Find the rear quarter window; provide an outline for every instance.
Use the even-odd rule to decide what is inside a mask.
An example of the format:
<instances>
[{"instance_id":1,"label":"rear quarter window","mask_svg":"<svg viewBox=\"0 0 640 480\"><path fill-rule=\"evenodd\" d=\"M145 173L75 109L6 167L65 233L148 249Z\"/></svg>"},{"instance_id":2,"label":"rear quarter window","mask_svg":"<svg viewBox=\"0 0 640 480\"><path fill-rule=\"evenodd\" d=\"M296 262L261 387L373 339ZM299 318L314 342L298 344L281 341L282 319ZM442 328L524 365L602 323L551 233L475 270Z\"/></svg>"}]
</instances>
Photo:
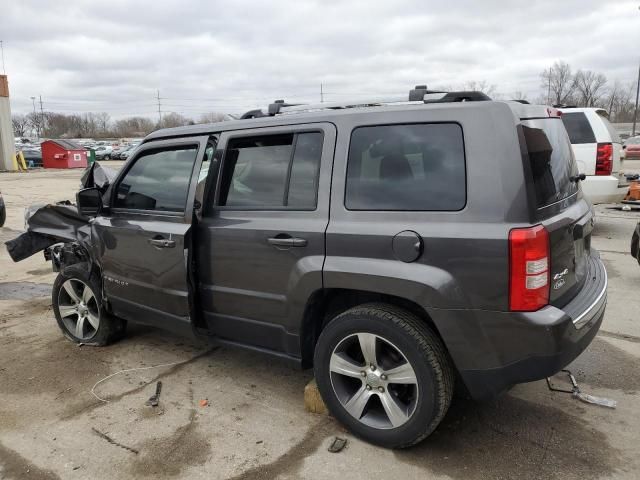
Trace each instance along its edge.
<instances>
[{"instance_id":1,"label":"rear quarter window","mask_svg":"<svg viewBox=\"0 0 640 480\"><path fill-rule=\"evenodd\" d=\"M573 175L577 175L578 171L568 137L562 122L556 118L522 120L522 127L528 155L528 161L535 191L537 209L553 204L574 194L578 191L578 185L570 179Z\"/></svg>"},{"instance_id":2,"label":"rear quarter window","mask_svg":"<svg viewBox=\"0 0 640 480\"><path fill-rule=\"evenodd\" d=\"M353 130L348 156L345 204L348 210L451 211L461 210L466 205L466 185L465 158L462 128L456 123L437 124L410 124L361 127Z\"/></svg>"},{"instance_id":3,"label":"rear quarter window","mask_svg":"<svg viewBox=\"0 0 640 480\"><path fill-rule=\"evenodd\" d=\"M621 140L619 135L616 129L615 128L607 118L602 114L598 113L598 115L600 119L604 124L611 138L611 142L616 143L621 143Z\"/></svg>"},{"instance_id":4,"label":"rear quarter window","mask_svg":"<svg viewBox=\"0 0 640 480\"><path fill-rule=\"evenodd\" d=\"M564 111L561 118L572 144L581 144L596 143L595 135L587 117L583 112L566 113Z\"/></svg>"}]
</instances>

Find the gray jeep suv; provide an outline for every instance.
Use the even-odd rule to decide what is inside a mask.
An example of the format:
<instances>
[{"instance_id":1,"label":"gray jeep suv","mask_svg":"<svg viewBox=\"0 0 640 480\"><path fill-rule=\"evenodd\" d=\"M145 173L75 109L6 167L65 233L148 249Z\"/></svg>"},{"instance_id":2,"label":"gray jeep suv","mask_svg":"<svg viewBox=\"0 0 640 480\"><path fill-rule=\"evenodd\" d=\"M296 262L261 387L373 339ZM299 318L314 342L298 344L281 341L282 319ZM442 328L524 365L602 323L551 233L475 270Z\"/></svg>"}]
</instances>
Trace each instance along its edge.
<instances>
[{"instance_id":1,"label":"gray jeep suv","mask_svg":"<svg viewBox=\"0 0 640 480\"><path fill-rule=\"evenodd\" d=\"M78 193L79 212L91 217L88 230L72 248L56 246L53 257L61 270L53 290L54 313L64 334L75 342L106 344L122 335L127 320L210 337L221 343L246 347L314 368L318 387L331 413L357 436L386 447L406 447L422 440L436 428L449 407L455 384L464 386L475 399L491 398L513 384L542 379L559 371L587 348L601 324L605 310L607 273L592 246L593 209L583 196L571 147L559 113L553 108L492 100L478 92L435 93L419 86L399 103L371 99L350 104L290 105L280 102L235 121L162 130L149 135L105 192L89 188Z\"/></svg>"}]
</instances>

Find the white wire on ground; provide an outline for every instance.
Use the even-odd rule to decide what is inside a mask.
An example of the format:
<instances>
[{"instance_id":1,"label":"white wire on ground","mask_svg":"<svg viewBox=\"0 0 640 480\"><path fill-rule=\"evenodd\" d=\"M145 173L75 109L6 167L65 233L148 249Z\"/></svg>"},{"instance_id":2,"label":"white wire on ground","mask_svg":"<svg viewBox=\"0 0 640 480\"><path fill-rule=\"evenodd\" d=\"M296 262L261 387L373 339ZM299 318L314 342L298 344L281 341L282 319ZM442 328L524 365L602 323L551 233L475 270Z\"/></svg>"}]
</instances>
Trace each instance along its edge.
<instances>
[{"instance_id":1,"label":"white wire on ground","mask_svg":"<svg viewBox=\"0 0 640 480\"><path fill-rule=\"evenodd\" d=\"M122 370L109 375L95 383L90 392L94 397L100 401L105 403L109 403L109 400L104 399L98 396L94 391L97 386L102 383L117 375L128 372L145 370L166 367L178 365L189 362L189 361L193 360L192 358L182 361L145 367L141 367Z\"/></svg>"}]
</instances>

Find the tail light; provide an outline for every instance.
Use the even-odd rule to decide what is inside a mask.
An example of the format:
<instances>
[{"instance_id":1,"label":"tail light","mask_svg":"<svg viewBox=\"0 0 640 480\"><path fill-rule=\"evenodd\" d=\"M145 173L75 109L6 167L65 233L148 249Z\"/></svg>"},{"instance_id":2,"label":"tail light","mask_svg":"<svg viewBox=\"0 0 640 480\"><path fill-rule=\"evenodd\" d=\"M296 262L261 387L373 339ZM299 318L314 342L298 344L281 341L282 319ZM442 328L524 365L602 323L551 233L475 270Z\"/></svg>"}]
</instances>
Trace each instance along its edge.
<instances>
[{"instance_id":1,"label":"tail light","mask_svg":"<svg viewBox=\"0 0 640 480\"><path fill-rule=\"evenodd\" d=\"M611 175L612 171L613 163L613 147L611 143L598 143L597 147L596 168L595 175Z\"/></svg>"},{"instance_id":2,"label":"tail light","mask_svg":"<svg viewBox=\"0 0 640 480\"><path fill-rule=\"evenodd\" d=\"M511 311L535 311L547 305L549 300L549 234L543 226L538 225L533 227L512 229L509 234L510 276L509 306Z\"/></svg>"}]
</instances>

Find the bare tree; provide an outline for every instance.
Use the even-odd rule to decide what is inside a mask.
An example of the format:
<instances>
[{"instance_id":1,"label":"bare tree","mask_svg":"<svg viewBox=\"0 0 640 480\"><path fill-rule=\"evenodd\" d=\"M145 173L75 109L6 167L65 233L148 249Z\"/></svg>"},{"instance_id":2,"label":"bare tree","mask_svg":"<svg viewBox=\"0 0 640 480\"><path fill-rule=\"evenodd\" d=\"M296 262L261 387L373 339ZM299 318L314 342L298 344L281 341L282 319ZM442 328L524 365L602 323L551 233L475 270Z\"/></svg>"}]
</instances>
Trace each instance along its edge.
<instances>
[{"instance_id":1,"label":"bare tree","mask_svg":"<svg viewBox=\"0 0 640 480\"><path fill-rule=\"evenodd\" d=\"M196 123L201 124L217 123L218 122L230 120L233 118L228 115L220 112L210 112L200 116L200 117Z\"/></svg>"},{"instance_id":2,"label":"bare tree","mask_svg":"<svg viewBox=\"0 0 640 480\"><path fill-rule=\"evenodd\" d=\"M183 126L195 123L193 121L175 112L171 112L162 116L162 119L158 127L161 128L170 128Z\"/></svg>"},{"instance_id":3,"label":"bare tree","mask_svg":"<svg viewBox=\"0 0 640 480\"><path fill-rule=\"evenodd\" d=\"M114 123L113 129L116 136L123 137L142 137L153 131L155 127L153 122L149 119L145 117L131 117L118 120Z\"/></svg>"},{"instance_id":4,"label":"bare tree","mask_svg":"<svg viewBox=\"0 0 640 480\"><path fill-rule=\"evenodd\" d=\"M515 100L519 100L528 101L527 94L521 91L516 91L512 94L511 98Z\"/></svg>"},{"instance_id":5,"label":"bare tree","mask_svg":"<svg viewBox=\"0 0 640 480\"><path fill-rule=\"evenodd\" d=\"M46 124L46 120L44 116L36 112L32 112L26 115L30 127L32 128L34 132L38 132L42 136L45 129Z\"/></svg>"},{"instance_id":6,"label":"bare tree","mask_svg":"<svg viewBox=\"0 0 640 480\"><path fill-rule=\"evenodd\" d=\"M478 81L472 80L464 83L461 89L465 91L478 91L482 92L491 97L497 96L497 88L495 84L490 84L485 80Z\"/></svg>"},{"instance_id":7,"label":"bare tree","mask_svg":"<svg viewBox=\"0 0 640 480\"><path fill-rule=\"evenodd\" d=\"M23 137L27 136L28 129L30 124L29 119L25 115L19 114L13 114L12 117L12 123L14 135L18 137Z\"/></svg>"},{"instance_id":8,"label":"bare tree","mask_svg":"<svg viewBox=\"0 0 640 480\"><path fill-rule=\"evenodd\" d=\"M541 87L547 94L547 99L545 103L558 104L563 104L568 103L574 92L575 88L574 79L570 65L566 62L560 61L553 64L550 68L545 70L540 74L541 80Z\"/></svg>"},{"instance_id":9,"label":"bare tree","mask_svg":"<svg viewBox=\"0 0 640 480\"><path fill-rule=\"evenodd\" d=\"M105 112L100 112L95 114L95 119L96 125L97 135L103 136L108 134L111 124L111 118L109 114Z\"/></svg>"},{"instance_id":10,"label":"bare tree","mask_svg":"<svg viewBox=\"0 0 640 480\"><path fill-rule=\"evenodd\" d=\"M578 97L580 105L586 107L592 107L596 106L606 92L606 88L607 80L605 75L588 70L578 70L574 77L574 82L576 93Z\"/></svg>"}]
</instances>

